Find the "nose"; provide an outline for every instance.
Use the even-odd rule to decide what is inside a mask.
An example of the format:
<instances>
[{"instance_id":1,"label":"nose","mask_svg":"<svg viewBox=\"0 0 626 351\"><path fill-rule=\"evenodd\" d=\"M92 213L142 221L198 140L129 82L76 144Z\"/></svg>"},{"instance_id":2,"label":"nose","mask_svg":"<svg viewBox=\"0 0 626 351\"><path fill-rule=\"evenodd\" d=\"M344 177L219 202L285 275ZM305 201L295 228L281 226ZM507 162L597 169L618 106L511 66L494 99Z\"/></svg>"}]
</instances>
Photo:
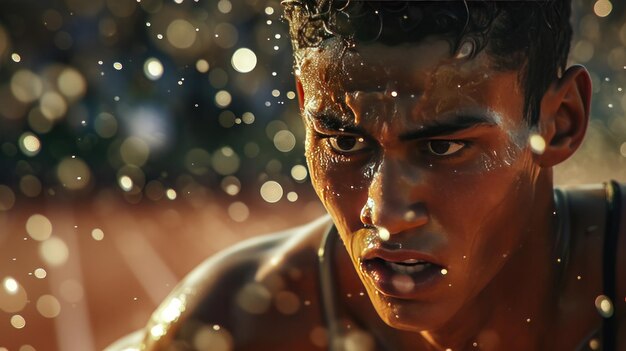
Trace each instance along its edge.
<instances>
[{"instance_id":1,"label":"nose","mask_svg":"<svg viewBox=\"0 0 626 351\"><path fill-rule=\"evenodd\" d=\"M373 226L386 229L392 235L422 226L428 222L428 216L425 204L420 197L421 192L419 188L423 185L423 178L416 166L409 164L404 160L385 157L379 164L372 177L368 191L368 198L361 211L360 218L362 223L367 226Z\"/></svg>"}]
</instances>

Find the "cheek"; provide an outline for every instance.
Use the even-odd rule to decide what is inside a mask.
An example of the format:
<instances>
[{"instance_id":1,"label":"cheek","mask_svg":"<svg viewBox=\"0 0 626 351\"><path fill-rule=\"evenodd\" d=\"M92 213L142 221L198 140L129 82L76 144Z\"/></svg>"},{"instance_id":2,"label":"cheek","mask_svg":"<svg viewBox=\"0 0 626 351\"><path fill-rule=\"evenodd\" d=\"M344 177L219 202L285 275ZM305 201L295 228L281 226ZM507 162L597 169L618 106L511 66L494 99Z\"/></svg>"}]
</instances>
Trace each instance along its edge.
<instances>
[{"instance_id":1,"label":"cheek","mask_svg":"<svg viewBox=\"0 0 626 351\"><path fill-rule=\"evenodd\" d=\"M351 164L340 162L339 156L332 156L327 153L322 143L311 136L307 135L306 152L306 158L311 176L312 184L318 196L337 224L344 223L348 228L355 229L360 226L360 212L367 199L368 182L371 172L367 166L357 167Z\"/></svg>"},{"instance_id":2,"label":"cheek","mask_svg":"<svg viewBox=\"0 0 626 351\"><path fill-rule=\"evenodd\" d=\"M453 237L463 255L477 259L490 260L495 257L499 258L511 251L523 238L524 233L516 228L524 228L528 222L534 198L536 177L536 166L527 160L531 157L525 152L521 152L510 166L500 166L486 167L480 172L469 172L445 184L440 184L441 196L435 200L438 204L431 207L431 215L446 229L446 233ZM445 182L445 179L438 178L434 182Z\"/></svg>"}]
</instances>

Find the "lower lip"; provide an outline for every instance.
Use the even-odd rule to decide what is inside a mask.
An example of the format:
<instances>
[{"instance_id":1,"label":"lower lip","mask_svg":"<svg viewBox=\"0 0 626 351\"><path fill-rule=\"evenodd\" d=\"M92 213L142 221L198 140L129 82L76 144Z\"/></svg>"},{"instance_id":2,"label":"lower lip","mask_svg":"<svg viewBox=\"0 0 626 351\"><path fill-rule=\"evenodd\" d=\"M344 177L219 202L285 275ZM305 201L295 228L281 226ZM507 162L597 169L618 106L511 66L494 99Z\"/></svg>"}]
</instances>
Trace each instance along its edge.
<instances>
[{"instance_id":1,"label":"lower lip","mask_svg":"<svg viewBox=\"0 0 626 351\"><path fill-rule=\"evenodd\" d=\"M413 273L406 273L398 272L392 268L383 259L374 259L365 261L361 263L361 270L372 282L380 293L388 296L407 299L419 297L431 290L442 280L443 276L442 271L443 267L437 265L429 264L420 271Z\"/></svg>"}]
</instances>

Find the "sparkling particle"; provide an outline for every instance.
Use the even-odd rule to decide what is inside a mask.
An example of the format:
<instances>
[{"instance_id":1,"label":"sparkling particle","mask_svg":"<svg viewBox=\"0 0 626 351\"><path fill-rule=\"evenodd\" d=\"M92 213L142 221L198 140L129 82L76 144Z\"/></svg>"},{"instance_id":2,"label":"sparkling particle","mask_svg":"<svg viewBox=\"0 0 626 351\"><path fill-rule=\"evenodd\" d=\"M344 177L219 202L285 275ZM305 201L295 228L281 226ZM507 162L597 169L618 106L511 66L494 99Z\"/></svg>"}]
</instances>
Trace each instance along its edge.
<instances>
[{"instance_id":1,"label":"sparkling particle","mask_svg":"<svg viewBox=\"0 0 626 351\"><path fill-rule=\"evenodd\" d=\"M210 66L208 62L204 59L199 59L196 63L196 65L195 66L197 71L201 73L205 73L209 71Z\"/></svg>"},{"instance_id":2,"label":"sparkling particle","mask_svg":"<svg viewBox=\"0 0 626 351\"><path fill-rule=\"evenodd\" d=\"M119 62L114 62L113 64L113 68L118 71L123 69L123 65Z\"/></svg>"},{"instance_id":3,"label":"sparkling particle","mask_svg":"<svg viewBox=\"0 0 626 351\"><path fill-rule=\"evenodd\" d=\"M447 275L448 272L447 269L443 268L444 269L441 269L440 273L443 275Z\"/></svg>"},{"instance_id":4,"label":"sparkling particle","mask_svg":"<svg viewBox=\"0 0 626 351\"><path fill-rule=\"evenodd\" d=\"M284 152L290 152L294 148L296 143L296 139L294 135L290 131L286 130L280 130L275 134L273 139L274 145L279 151Z\"/></svg>"},{"instance_id":5,"label":"sparkling particle","mask_svg":"<svg viewBox=\"0 0 626 351\"><path fill-rule=\"evenodd\" d=\"M592 350L599 350L600 348L600 344L598 340L594 338L589 341L589 348Z\"/></svg>"},{"instance_id":6,"label":"sparkling particle","mask_svg":"<svg viewBox=\"0 0 626 351\"><path fill-rule=\"evenodd\" d=\"M545 139L540 135L535 133L532 133L529 137L529 142L532 152L538 155L542 155L545 151L546 145Z\"/></svg>"},{"instance_id":7,"label":"sparkling particle","mask_svg":"<svg viewBox=\"0 0 626 351\"><path fill-rule=\"evenodd\" d=\"M133 182L131 178L125 174L118 179L118 183L121 189L127 192L133 189Z\"/></svg>"},{"instance_id":8,"label":"sparkling particle","mask_svg":"<svg viewBox=\"0 0 626 351\"><path fill-rule=\"evenodd\" d=\"M274 181L267 181L261 186L260 191L261 196L266 202L271 203L276 203L282 198L283 194L283 188L278 182Z\"/></svg>"},{"instance_id":9,"label":"sparkling particle","mask_svg":"<svg viewBox=\"0 0 626 351\"><path fill-rule=\"evenodd\" d=\"M20 55L16 53L12 53L11 58L15 63L19 63L21 61L21 57Z\"/></svg>"},{"instance_id":10,"label":"sparkling particle","mask_svg":"<svg viewBox=\"0 0 626 351\"><path fill-rule=\"evenodd\" d=\"M7 277L4 281L4 288L6 292L12 295L16 294L19 288L19 285L15 279L11 277Z\"/></svg>"},{"instance_id":11,"label":"sparkling particle","mask_svg":"<svg viewBox=\"0 0 626 351\"><path fill-rule=\"evenodd\" d=\"M613 7L612 3L608 0L599 0L595 2L593 9L595 14L599 17L604 17L608 16L611 12L613 8Z\"/></svg>"},{"instance_id":12,"label":"sparkling particle","mask_svg":"<svg viewBox=\"0 0 626 351\"><path fill-rule=\"evenodd\" d=\"M288 99L293 100L296 96L296 94L292 91L288 91L286 95Z\"/></svg>"},{"instance_id":13,"label":"sparkling particle","mask_svg":"<svg viewBox=\"0 0 626 351\"><path fill-rule=\"evenodd\" d=\"M29 132L25 132L20 136L20 140L19 145L21 151L27 156L34 156L38 154L41 149L41 142L34 134Z\"/></svg>"},{"instance_id":14,"label":"sparkling particle","mask_svg":"<svg viewBox=\"0 0 626 351\"><path fill-rule=\"evenodd\" d=\"M303 182L306 178L308 174L308 171L306 167L302 165L294 165L291 170L291 174L292 178L298 182Z\"/></svg>"},{"instance_id":15,"label":"sparkling particle","mask_svg":"<svg viewBox=\"0 0 626 351\"><path fill-rule=\"evenodd\" d=\"M43 241L47 239L51 236L52 232L52 224L48 218L40 214L34 214L27 219L26 226L26 230L30 237L35 240L39 241Z\"/></svg>"},{"instance_id":16,"label":"sparkling particle","mask_svg":"<svg viewBox=\"0 0 626 351\"><path fill-rule=\"evenodd\" d=\"M613 314L614 310L612 301L606 296L604 295L599 295L595 300L595 305L598 311L598 312L602 317L607 318L611 317Z\"/></svg>"},{"instance_id":17,"label":"sparkling particle","mask_svg":"<svg viewBox=\"0 0 626 351\"><path fill-rule=\"evenodd\" d=\"M221 108L225 108L229 106L232 101L232 97L230 93L229 92L225 90L221 90L216 93L215 98L215 102L217 106Z\"/></svg>"},{"instance_id":18,"label":"sparkling particle","mask_svg":"<svg viewBox=\"0 0 626 351\"><path fill-rule=\"evenodd\" d=\"M26 305L28 301L28 297L26 291L14 278L10 277L6 277L3 281L2 286L3 287L0 291L0 310L1 310L7 313L13 313L21 311Z\"/></svg>"},{"instance_id":19,"label":"sparkling particle","mask_svg":"<svg viewBox=\"0 0 626 351\"><path fill-rule=\"evenodd\" d=\"M240 191L241 187L241 183L237 177L231 176L226 176L221 182L221 186L224 191L229 195L233 196L237 195Z\"/></svg>"},{"instance_id":20,"label":"sparkling particle","mask_svg":"<svg viewBox=\"0 0 626 351\"><path fill-rule=\"evenodd\" d=\"M164 68L161 62L156 58L153 57L146 60L143 67L144 73L148 79L153 80L157 80L162 77L164 72Z\"/></svg>"},{"instance_id":21,"label":"sparkling particle","mask_svg":"<svg viewBox=\"0 0 626 351\"><path fill-rule=\"evenodd\" d=\"M390 232L384 227L378 227L378 235L381 240L386 241L390 239Z\"/></svg>"},{"instance_id":22,"label":"sparkling particle","mask_svg":"<svg viewBox=\"0 0 626 351\"><path fill-rule=\"evenodd\" d=\"M166 330L163 324L157 324L150 329L150 333L152 337L158 340L161 337L166 334Z\"/></svg>"},{"instance_id":23,"label":"sparkling particle","mask_svg":"<svg viewBox=\"0 0 626 351\"><path fill-rule=\"evenodd\" d=\"M250 124L254 123L255 119L255 117L253 113L249 112L245 112L242 116L242 121L246 124Z\"/></svg>"},{"instance_id":24,"label":"sparkling particle","mask_svg":"<svg viewBox=\"0 0 626 351\"><path fill-rule=\"evenodd\" d=\"M164 309L160 312L160 320L169 323L177 320L181 313L185 310L185 306L183 302L178 298L172 298L169 302Z\"/></svg>"},{"instance_id":25,"label":"sparkling particle","mask_svg":"<svg viewBox=\"0 0 626 351\"><path fill-rule=\"evenodd\" d=\"M272 15L274 13L274 9L273 8L268 6L268 7L265 8L265 14L268 15Z\"/></svg>"},{"instance_id":26,"label":"sparkling particle","mask_svg":"<svg viewBox=\"0 0 626 351\"><path fill-rule=\"evenodd\" d=\"M257 58L254 52L247 48L241 48L236 50L231 59L231 63L234 69L238 72L243 73L247 73L252 71L256 66L257 62Z\"/></svg>"},{"instance_id":27,"label":"sparkling particle","mask_svg":"<svg viewBox=\"0 0 626 351\"><path fill-rule=\"evenodd\" d=\"M34 272L35 277L39 279L44 279L47 275L47 273L45 269L41 268L36 268Z\"/></svg>"},{"instance_id":28,"label":"sparkling particle","mask_svg":"<svg viewBox=\"0 0 626 351\"><path fill-rule=\"evenodd\" d=\"M293 202L297 201L298 197L298 194L295 192L292 191L288 193L287 196L288 201Z\"/></svg>"},{"instance_id":29,"label":"sparkling particle","mask_svg":"<svg viewBox=\"0 0 626 351\"><path fill-rule=\"evenodd\" d=\"M166 190L166 197L170 200L175 200L177 196L177 194L175 190L170 188Z\"/></svg>"},{"instance_id":30,"label":"sparkling particle","mask_svg":"<svg viewBox=\"0 0 626 351\"><path fill-rule=\"evenodd\" d=\"M391 94L392 97L397 97L398 95L399 94L395 91L392 91Z\"/></svg>"},{"instance_id":31,"label":"sparkling particle","mask_svg":"<svg viewBox=\"0 0 626 351\"><path fill-rule=\"evenodd\" d=\"M26 323L25 319L22 316L18 314L17 315L13 315L10 320L11 325L15 328L17 329L21 329L25 327Z\"/></svg>"},{"instance_id":32,"label":"sparkling particle","mask_svg":"<svg viewBox=\"0 0 626 351\"><path fill-rule=\"evenodd\" d=\"M99 241L103 240L104 236L104 232L99 228L96 228L92 230L91 235L94 240Z\"/></svg>"}]
</instances>

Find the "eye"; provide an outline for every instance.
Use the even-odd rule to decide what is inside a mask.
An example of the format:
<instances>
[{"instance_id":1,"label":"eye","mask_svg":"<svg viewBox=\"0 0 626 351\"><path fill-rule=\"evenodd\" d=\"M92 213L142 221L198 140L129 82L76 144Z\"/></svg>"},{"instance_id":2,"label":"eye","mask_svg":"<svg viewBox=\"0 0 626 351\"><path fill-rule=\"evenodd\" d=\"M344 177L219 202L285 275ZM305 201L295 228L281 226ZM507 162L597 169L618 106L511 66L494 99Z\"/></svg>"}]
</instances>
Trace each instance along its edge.
<instances>
[{"instance_id":1,"label":"eye","mask_svg":"<svg viewBox=\"0 0 626 351\"><path fill-rule=\"evenodd\" d=\"M328 138L330 145L335 152L346 154L353 153L361 150L367 148L367 144L363 137L361 137L350 135L340 135L338 136L332 136Z\"/></svg>"},{"instance_id":2,"label":"eye","mask_svg":"<svg viewBox=\"0 0 626 351\"><path fill-rule=\"evenodd\" d=\"M460 141L442 140L432 140L427 142L428 151L435 155L440 156L446 156L451 155L456 153L465 147L466 143Z\"/></svg>"}]
</instances>

